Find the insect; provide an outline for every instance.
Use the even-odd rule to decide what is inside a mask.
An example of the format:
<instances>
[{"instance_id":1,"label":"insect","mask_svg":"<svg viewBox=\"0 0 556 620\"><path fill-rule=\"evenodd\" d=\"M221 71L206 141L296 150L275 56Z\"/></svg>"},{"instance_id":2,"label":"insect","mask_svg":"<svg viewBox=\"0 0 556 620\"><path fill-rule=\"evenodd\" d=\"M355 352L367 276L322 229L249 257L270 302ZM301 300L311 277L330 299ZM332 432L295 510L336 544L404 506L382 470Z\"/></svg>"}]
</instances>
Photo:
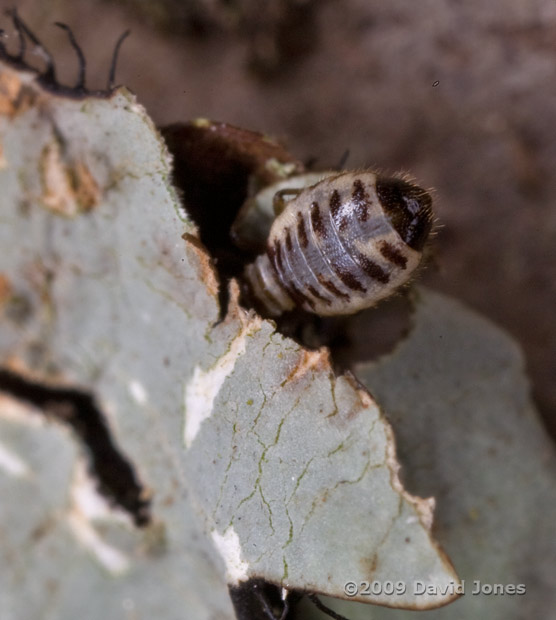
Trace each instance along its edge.
<instances>
[{"instance_id":1,"label":"insect","mask_svg":"<svg viewBox=\"0 0 556 620\"><path fill-rule=\"evenodd\" d=\"M246 267L244 277L252 296L269 316L277 316L298 306L309 312L323 316L351 314L370 307L391 294L409 280L422 259L424 246L433 223L432 201L428 192L407 180L382 176L370 171L332 173L310 186L299 189L282 188L274 194L273 203L277 216L270 228L265 251Z\"/></svg>"}]
</instances>

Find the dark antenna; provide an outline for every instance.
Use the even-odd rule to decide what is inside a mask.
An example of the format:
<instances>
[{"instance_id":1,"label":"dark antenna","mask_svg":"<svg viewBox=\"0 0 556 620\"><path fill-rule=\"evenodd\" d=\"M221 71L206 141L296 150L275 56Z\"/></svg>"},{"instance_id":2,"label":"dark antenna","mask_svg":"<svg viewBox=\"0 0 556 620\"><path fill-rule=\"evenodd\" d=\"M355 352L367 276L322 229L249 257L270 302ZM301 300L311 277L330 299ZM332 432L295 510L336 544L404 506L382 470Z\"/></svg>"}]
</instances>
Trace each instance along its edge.
<instances>
[{"instance_id":1,"label":"dark antenna","mask_svg":"<svg viewBox=\"0 0 556 620\"><path fill-rule=\"evenodd\" d=\"M330 608L323 604L318 597L314 594L307 594L307 596L316 607L321 611L329 616L335 620L347 620L347 618L337 613Z\"/></svg>"},{"instance_id":2,"label":"dark antenna","mask_svg":"<svg viewBox=\"0 0 556 620\"><path fill-rule=\"evenodd\" d=\"M117 41L115 46L111 63L108 81L107 86L108 93L114 89L115 75L118 57L121 46L123 42L131 32L128 30L121 35Z\"/></svg>"},{"instance_id":3,"label":"dark antenna","mask_svg":"<svg viewBox=\"0 0 556 620\"><path fill-rule=\"evenodd\" d=\"M56 26L66 31L70 42L77 55L79 68L78 69L78 78L75 87L74 87L76 91L86 91L85 84L86 60L82 50L75 39L72 31L68 25L59 22L55 22Z\"/></svg>"},{"instance_id":4,"label":"dark antenna","mask_svg":"<svg viewBox=\"0 0 556 620\"><path fill-rule=\"evenodd\" d=\"M25 43L21 44L21 40L25 34L34 45L37 50L46 62L46 70L40 75L42 81L55 84L57 83L56 79L54 63L51 55L34 34L19 17L16 9L12 9L7 12L12 18L15 27L20 37L20 52L21 54L22 47L25 52Z\"/></svg>"}]
</instances>

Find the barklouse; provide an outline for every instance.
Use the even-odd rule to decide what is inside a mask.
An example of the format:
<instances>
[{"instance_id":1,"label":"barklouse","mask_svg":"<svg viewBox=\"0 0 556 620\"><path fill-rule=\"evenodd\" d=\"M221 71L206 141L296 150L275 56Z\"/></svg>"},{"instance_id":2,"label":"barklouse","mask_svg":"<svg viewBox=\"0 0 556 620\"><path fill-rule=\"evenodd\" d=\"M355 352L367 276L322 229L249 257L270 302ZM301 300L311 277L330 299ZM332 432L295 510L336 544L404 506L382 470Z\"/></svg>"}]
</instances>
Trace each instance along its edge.
<instances>
[{"instance_id":1,"label":"barklouse","mask_svg":"<svg viewBox=\"0 0 556 620\"><path fill-rule=\"evenodd\" d=\"M274 197L275 209L281 212L273 222L267 241L266 251L245 269L245 279L252 295L267 314L275 316L297 307L322 316L351 314L374 305L407 282L421 261L423 248L432 226L431 197L425 190L405 180L380 176L370 171L351 172L329 176L309 187L298 190L281 189Z\"/></svg>"}]
</instances>

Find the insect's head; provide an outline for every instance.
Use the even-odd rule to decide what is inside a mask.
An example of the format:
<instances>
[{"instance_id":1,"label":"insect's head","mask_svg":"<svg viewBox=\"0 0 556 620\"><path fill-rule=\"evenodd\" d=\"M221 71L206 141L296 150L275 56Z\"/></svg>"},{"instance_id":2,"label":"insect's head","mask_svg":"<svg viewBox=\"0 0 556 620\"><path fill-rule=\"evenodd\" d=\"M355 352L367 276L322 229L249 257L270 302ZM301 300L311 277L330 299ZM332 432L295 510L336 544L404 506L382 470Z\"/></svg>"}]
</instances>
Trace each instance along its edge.
<instances>
[{"instance_id":1,"label":"insect's head","mask_svg":"<svg viewBox=\"0 0 556 620\"><path fill-rule=\"evenodd\" d=\"M376 191L381 204L394 227L406 244L415 250L419 251L423 248L432 226L433 221L431 196L422 188L402 179L378 176L376 180Z\"/></svg>"}]
</instances>

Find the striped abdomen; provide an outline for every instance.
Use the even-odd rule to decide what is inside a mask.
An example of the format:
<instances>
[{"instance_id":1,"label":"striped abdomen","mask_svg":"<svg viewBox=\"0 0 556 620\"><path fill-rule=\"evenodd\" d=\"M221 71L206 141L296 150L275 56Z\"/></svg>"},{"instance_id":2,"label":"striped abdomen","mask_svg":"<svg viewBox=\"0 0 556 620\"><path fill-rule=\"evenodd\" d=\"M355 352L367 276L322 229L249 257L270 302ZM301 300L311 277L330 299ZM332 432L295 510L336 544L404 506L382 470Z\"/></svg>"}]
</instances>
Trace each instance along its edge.
<instances>
[{"instance_id":1,"label":"striped abdomen","mask_svg":"<svg viewBox=\"0 0 556 620\"><path fill-rule=\"evenodd\" d=\"M269 314L276 316L297 306L320 315L350 314L371 306L391 294L408 280L420 261L423 247L432 224L431 197L423 189L399 179L381 177L369 172L348 172L326 178L312 187L304 189L289 202L273 224L268 238L267 251L246 268L245 276L252 292Z\"/></svg>"}]
</instances>

